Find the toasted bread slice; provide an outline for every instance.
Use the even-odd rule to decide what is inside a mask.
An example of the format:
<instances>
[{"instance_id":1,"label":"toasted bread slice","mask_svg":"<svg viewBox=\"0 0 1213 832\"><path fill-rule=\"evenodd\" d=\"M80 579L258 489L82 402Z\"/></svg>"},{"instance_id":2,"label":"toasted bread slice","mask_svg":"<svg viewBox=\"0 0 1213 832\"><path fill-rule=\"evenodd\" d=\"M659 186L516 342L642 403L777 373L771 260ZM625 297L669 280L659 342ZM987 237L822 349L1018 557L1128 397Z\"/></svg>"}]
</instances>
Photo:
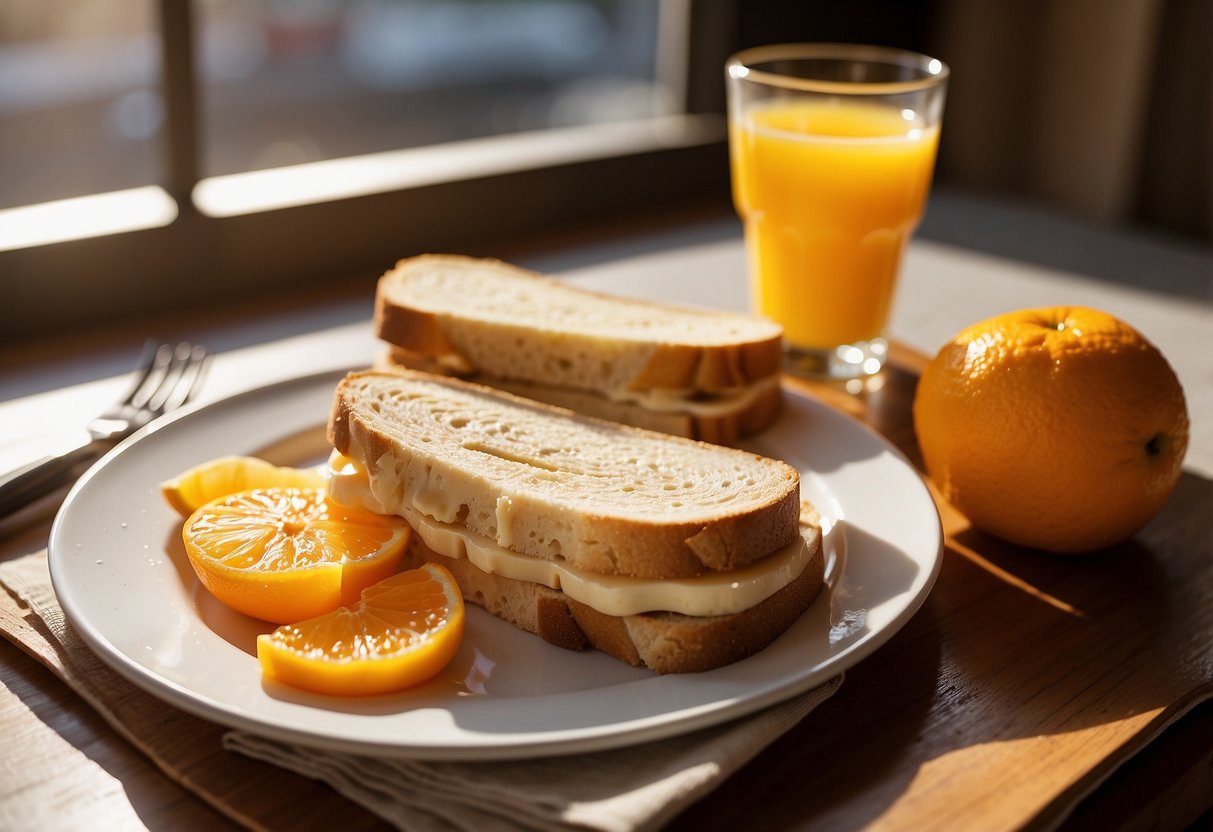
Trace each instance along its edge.
<instances>
[{"instance_id":1,"label":"toasted bread slice","mask_svg":"<svg viewBox=\"0 0 1213 832\"><path fill-rule=\"evenodd\" d=\"M387 343L426 357L449 372L544 383L548 385L610 393L623 390L675 390L711 393L743 387L779 373L782 360L782 328L765 318L731 312L686 308L622 298L587 290L494 260L445 255L428 255L402 260L379 280L375 321L377 335Z\"/></svg>"},{"instance_id":2,"label":"toasted bread slice","mask_svg":"<svg viewBox=\"0 0 1213 832\"><path fill-rule=\"evenodd\" d=\"M802 513L801 533L812 554L802 573L782 589L751 608L733 614L698 617L665 611L622 616L610 616L572 599L559 590L482 571L466 559L451 559L428 548L420 535L413 535L404 561L410 569L429 561L441 563L452 572L466 600L485 608L490 613L557 646L577 650L593 647L632 665L647 667L659 673L703 672L731 663L761 651L782 633L809 607L823 586L824 560L820 529L810 508Z\"/></svg>"},{"instance_id":3,"label":"toasted bread slice","mask_svg":"<svg viewBox=\"0 0 1213 832\"><path fill-rule=\"evenodd\" d=\"M412 371L352 373L338 385L328 435L335 449L365 467L373 490L387 512L403 505L488 538L515 552L560 561L592 573L648 578L690 577L710 571L731 570L760 559L798 538L799 472L785 463L735 449L665 435L584 416L461 380Z\"/></svg>"},{"instance_id":4,"label":"toasted bread slice","mask_svg":"<svg viewBox=\"0 0 1213 832\"><path fill-rule=\"evenodd\" d=\"M726 400L686 402L681 409L675 404L660 408L644 405L634 400L614 399L595 391L472 374L466 380L503 390L516 395L575 411L585 415L679 436L725 445L736 445L740 439L764 430L778 417L782 406L782 394L778 377L770 377L769 383L757 382L743 395L735 395ZM446 369L435 362L404 349L390 348L377 360L375 368L389 370L407 368L449 375Z\"/></svg>"}]
</instances>

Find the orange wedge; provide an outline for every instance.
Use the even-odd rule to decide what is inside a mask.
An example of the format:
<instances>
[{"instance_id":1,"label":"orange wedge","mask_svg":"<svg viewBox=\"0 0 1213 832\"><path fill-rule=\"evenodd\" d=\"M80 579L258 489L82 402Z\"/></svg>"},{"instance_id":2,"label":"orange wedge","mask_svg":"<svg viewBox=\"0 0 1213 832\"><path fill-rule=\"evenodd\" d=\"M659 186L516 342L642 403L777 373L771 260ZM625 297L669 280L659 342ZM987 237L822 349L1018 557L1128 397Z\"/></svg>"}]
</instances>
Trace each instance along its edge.
<instances>
[{"instance_id":1,"label":"orange wedge","mask_svg":"<svg viewBox=\"0 0 1213 832\"><path fill-rule=\"evenodd\" d=\"M183 538L187 554L199 581L221 602L242 613L280 624L318 616L358 600L363 589L391 575L398 567L411 531L402 519L344 508L328 501L322 489L277 487L238 492L210 502L193 512L183 525Z\"/></svg>"},{"instance_id":2,"label":"orange wedge","mask_svg":"<svg viewBox=\"0 0 1213 832\"><path fill-rule=\"evenodd\" d=\"M463 634L464 608L461 593L452 575L442 566L427 563L420 568L398 573L364 590L358 603L297 624L280 627L271 634L258 636L257 653L265 676L313 692L340 695L366 695L392 692L424 682L438 673L454 656Z\"/></svg>"},{"instance_id":3,"label":"orange wedge","mask_svg":"<svg viewBox=\"0 0 1213 832\"><path fill-rule=\"evenodd\" d=\"M185 518L208 502L235 493L256 488L281 487L306 488L323 488L325 483L325 478L320 468L297 468L276 466L259 458L244 456L227 456L200 464L160 484L161 492L168 503Z\"/></svg>"}]
</instances>

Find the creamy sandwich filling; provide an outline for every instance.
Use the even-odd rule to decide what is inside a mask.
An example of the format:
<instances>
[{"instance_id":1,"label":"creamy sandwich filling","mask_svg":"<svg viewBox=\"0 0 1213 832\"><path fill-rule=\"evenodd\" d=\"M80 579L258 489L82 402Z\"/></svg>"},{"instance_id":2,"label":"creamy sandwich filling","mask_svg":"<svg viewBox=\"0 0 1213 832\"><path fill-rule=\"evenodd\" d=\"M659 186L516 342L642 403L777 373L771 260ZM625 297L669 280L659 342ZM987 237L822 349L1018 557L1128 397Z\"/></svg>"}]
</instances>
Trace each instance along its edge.
<instances>
[{"instance_id":1,"label":"creamy sandwich filling","mask_svg":"<svg viewBox=\"0 0 1213 832\"><path fill-rule=\"evenodd\" d=\"M400 497L404 491L398 483L382 481L388 477L377 477L373 483L364 466L334 451L329 460L328 491L330 498L340 504L377 513L402 516L432 551L450 558L466 558L479 569L508 578L536 583L565 592L569 597L607 615L622 616L655 611L671 611L693 616L711 616L740 612L753 607L787 585L803 571L813 554L802 538L758 561L736 570L687 578L645 579L588 572L563 562L550 561L510 551L501 542L425 513L425 502ZM499 513L508 512L508 497L498 504ZM498 523L499 528L508 529L508 523Z\"/></svg>"},{"instance_id":2,"label":"creamy sandwich filling","mask_svg":"<svg viewBox=\"0 0 1213 832\"><path fill-rule=\"evenodd\" d=\"M691 388L623 389L604 391L589 388L555 387L573 394L601 397L617 403L632 404L653 412L666 413L684 413L701 418L715 418L743 411L780 384L780 375L776 373L748 384L708 391ZM415 369L457 375L467 380L519 391L540 387L539 383L513 379L495 379L475 374L473 367L457 354L429 357L398 348L390 348L384 362L387 367L396 364Z\"/></svg>"},{"instance_id":3,"label":"creamy sandwich filling","mask_svg":"<svg viewBox=\"0 0 1213 832\"><path fill-rule=\"evenodd\" d=\"M604 395L614 401L635 404L654 411L686 412L699 417L714 417L743 410L755 402L760 396L780 385L780 377L776 374L744 386L724 389L708 393L690 388L613 391Z\"/></svg>"}]
</instances>

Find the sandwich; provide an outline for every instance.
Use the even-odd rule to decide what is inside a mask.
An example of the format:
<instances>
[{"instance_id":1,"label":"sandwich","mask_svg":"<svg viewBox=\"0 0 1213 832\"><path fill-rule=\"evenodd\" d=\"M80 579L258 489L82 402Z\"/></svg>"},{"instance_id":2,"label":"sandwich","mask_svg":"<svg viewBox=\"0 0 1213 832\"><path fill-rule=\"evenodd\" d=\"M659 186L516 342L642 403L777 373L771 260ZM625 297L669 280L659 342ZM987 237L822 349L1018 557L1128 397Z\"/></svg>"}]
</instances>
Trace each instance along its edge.
<instances>
[{"instance_id":1,"label":"sandwich","mask_svg":"<svg viewBox=\"0 0 1213 832\"><path fill-rule=\"evenodd\" d=\"M401 261L378 281L374 329L386 347L379 367L400 366L451 375L591 415L664 432L727 445L763 429L777 417L781 401L782 329L774 322L754 315L663 305L590 291L495 260L446 255L425 255Z\"/></svg>"},{"instance_id":2,"label":"sandwich","mask_svg":"<svg viewBox=\"0 0 1213 832\"><path fill-rule=\"evenodd\" d=\"M327 431L331 444L329 495L336 503L403 517L416 532L405 560L409 569L434 560L451 570L469 602L562 648L597 648L625 662L663 673L706 671L742 659L768 646L808 608L824 583L821 530L811 506L801 500L799 473L786 463L739 450L601 420L450 377L403 369L353 372L338 384Z\"/></svg>"}]
</instances>

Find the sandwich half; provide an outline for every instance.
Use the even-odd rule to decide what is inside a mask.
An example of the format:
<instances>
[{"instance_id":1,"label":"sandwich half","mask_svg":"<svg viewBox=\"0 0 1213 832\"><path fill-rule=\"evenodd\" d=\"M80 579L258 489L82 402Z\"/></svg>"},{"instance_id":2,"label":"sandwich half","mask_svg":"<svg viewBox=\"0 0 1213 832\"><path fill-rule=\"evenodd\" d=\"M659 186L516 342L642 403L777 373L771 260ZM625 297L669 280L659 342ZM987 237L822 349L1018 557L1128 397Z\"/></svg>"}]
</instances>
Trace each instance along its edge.
<instances>
[{"instance_id":1,"label":"sandwich half","mask_svg":"<svg viewBox=\"0 0 1213 832\"><path fill-rule=\"evenodd\" d=\"M338 385L328 431L334 448L329 489L335 502L403 517L417 532L408 556L411 565L434 559L451 569L468 601L561 647L597 648L624 661L663 673L709 670L754 654L779 636L812 602L824 582L821 534L811 507L800 500L798 471L785 463L738 450L604 421L448 377L404 370L352 373Z\"/></svg>"},{"instance_id":2,"label":"sandwich half","mask_svg":"<svg viewBox=\"0 0 1213 832\"><path fill-rule=\"evenodd\" d=\"M403 260L379 280L376 299L375 332L386 344L381 367L399 366L453 375L594 416L725 445L763 429L777 417L781 400L782 330L776 323L758 316L653 303L593 292L495 260L449 255L426 255Z\"/></svg>"}]
</instances>

